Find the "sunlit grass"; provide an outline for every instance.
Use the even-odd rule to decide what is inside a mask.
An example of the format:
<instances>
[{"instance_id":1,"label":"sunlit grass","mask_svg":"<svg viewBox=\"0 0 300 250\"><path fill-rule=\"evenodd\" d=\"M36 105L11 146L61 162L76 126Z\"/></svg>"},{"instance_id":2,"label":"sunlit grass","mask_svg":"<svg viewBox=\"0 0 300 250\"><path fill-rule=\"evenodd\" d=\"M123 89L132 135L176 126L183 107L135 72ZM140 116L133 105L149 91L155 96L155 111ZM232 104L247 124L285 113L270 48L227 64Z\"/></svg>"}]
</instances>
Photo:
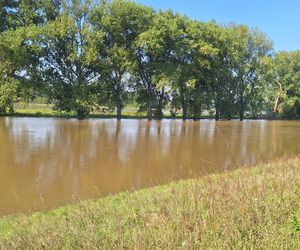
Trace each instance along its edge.
<instances>
[{"instance_id":1,"label":"sunlit grass","mask_svg":"<svg viewBox=\"0 0 300 250\"><path fill-rule=\"evenodd\" d=\"M15 113L11 115L13 116L22 117L22 116L27 117L58 117L75 118L77 113L73 112L65 112L54 110L53 109L53 105L41 104L31 103L33 104L25 105L27 106L20 105L16 105L15 110L14 109ZM137 108L125 108L122 113L123 118L145 118L147 113L143 112L138 112ZM90 119L91 118L115 118L117 115L117 113L113 111L108 111L104 112L102 111L94 111L89 114Z\"/></svg>"},{"instance_id":2,"label":"sunlit grass","mask_svg":"<svg viewBox=\"0 0 300 250\"><path fill-rule=\"evenodd\" d=\"M245 168L227 173L207 176L200 179L186 180L140 191L123 193L109 197L92 200L46 212L0 218L0 246L4 249L72 249L76 248L93 249L97 248L110 249L178 249L300 249L300 159L296 158L288 160L283 160L251 168Z\"/></svg>"},{"instance_id":3,"label":"sunlit grass","mask_svg":"<svg viewBox=\"0 0 300 250\"><path fill-rule=\"evenodd\" d=\"M53 105L42 104L36 103L32 103L26 106L19 104L15 105L14 113L9 116L22 117L51 117L72 118L76 118L77 116L75 112L65 112L53 110ZM127 119L127 118L142 119L147 118L147 112L139 112L137 107L125 107L122 111L122 118ZM88 118L116 118L118 112L105 110L107 111L96 110L89 114ZM165 110L164 113L163 118L171 119L182 119L182 114L177 114L176 117L170 115L169 111ZM213 116L203 115L200 119L209 119L213 118Z\"/></svg>"}]
</instances>

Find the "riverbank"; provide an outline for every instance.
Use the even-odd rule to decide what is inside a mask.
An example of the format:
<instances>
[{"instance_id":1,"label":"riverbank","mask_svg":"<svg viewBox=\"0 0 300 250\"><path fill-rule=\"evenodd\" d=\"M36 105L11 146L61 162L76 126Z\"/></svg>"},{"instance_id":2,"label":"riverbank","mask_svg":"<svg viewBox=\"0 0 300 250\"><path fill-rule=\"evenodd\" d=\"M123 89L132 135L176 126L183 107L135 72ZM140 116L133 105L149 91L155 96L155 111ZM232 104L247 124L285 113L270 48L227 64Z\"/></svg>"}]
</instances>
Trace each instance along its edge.
<instances>
[{"instance_id":1,"label":"riverbank","mask_svg":"<svg viewBox=\"0 0 300 250\"><path fill-rule=\"evenodd\" d=\"M31 103L26 106L18 104L14 106L14 113L8 114L5 116L14 117L36 117L69 118L77 118L77 114L74 112L66 112L54 110L52 105L45 104L41 103ZM140 112L137 107L131 106L133 107L125 107L122 112L122 119L147 119L147 112ZM87 118L101 118L106 119L113 118L117 118L117 112L109 110L103 109L102 111L98 110L99 111L94 111L89 114ZM182 112L175 115L177 116L171 115L169 111L165 110L162 119L182 119ZM204 115L203 113L198 119L215 119L215 116L213 114L209 114L206 111ZM256 118L248 116L245 116L245 119L262 119L275 120L266 116L258 117ZM187 120L191 120L195 118L187 116ZM234 117L231 119L239 119L238 117ZM152 118L155 119L155 116Z\"/></svg>"},{"instance_id":2,"label":"riverbank","mask_svg":"<svg viewBox=\"0 0 300 250\"><path fill-rule=\"evenodd\" d=\"M52 105L34 103L27 106L16 105L14 113L8 114L5 116L12 117L42 117L63 118L77 118L77 114L74 112L67 112L57 111L52 109ZM122 112L122 119L147 119L147 112L139 112L137 107L126 107ZM105 119L110 118L117 118L117 112L108 110L99 111L99 110L90 113L87 118L101 118ZM166 112L161 118L168 119L182 119L182 114L178 114L175 116L171 115L170 112ZM203 115L198 119L214 119L214 115ZM193 119L191 116L187 119Z\"/></svg>"},{"instance_id":3,"label":"riverbank","mask_svg":"<svg viewBox=\"0 0 300 250\"><path fill-rule=\"evenodd\" d=\"M36 118L40 117L59 118L77 118L77 114L74 112L65 112L54 110L52 109L53 105L44 104L38 103L32 103L27 106L24 106L19 104L15 106L15 112L10 114L4 115L10 117L32 117ZM137 107L126 107L122 112L122 119L147 119L147 112L139 112ZM90 113L87 118L100 118L104 119L117 118L117 113L114 111L105 110L101 111L98 110ZM249 116L246 115L244 119L246 120L250 119L251 120L300 120L300 117L289 118L268 116L269 115L264 115L256 117ZM170 114L171 112L165 111L162 117L164 119L182 119L182 115L183 114L179 113L175 116ZM214 120L216 116L212 115L208 114L203 114L197 119L210 119ZM188 120L193 120L193 117L187 117ZM237 119L240 117L232 117L232 120ZM222 120L229 120L227 119L219 119Z\"/></svg>"},{"instance_id":4,"label":"riverbank","mask_svg":"<svg viewBox=\"0 0 300 250\"><path fill-rule=\"evenodd\" d=\"M300 249L300 157L287 160L285 159L251 168L244 168L228 173L207 176L196 180L186 180L162 186L129 193L123 193L109 197L86 201L76 205L72 205L53 210L24 215L6 217L0 218L0 246L4 249L54 249L64 247L68 249L78 248L93 249L99 247L105 249L124 248L135 249L158 248L166 249L183 248L208 248L217 249L228 248L239 249L244 248L267 249L271 248L286 249Z\"/></svg>"}]
</instances>

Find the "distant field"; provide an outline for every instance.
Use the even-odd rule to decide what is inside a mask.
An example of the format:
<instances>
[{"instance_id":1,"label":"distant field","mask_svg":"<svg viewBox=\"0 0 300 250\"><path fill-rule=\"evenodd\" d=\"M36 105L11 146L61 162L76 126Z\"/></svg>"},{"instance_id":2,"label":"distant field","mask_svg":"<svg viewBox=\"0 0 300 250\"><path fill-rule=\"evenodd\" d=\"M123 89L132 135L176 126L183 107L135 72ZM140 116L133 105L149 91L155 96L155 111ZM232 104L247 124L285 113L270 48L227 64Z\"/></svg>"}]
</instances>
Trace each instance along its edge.
<instances>
[{"instance_id":1,"label":"distant field","mask_svg":"<svg viewBox=\"0 0 300 250\"><path fill-rule=\"evenodd\" d=\"M55 111L52 109L52 105L42 104L29 104L25 106L18 104L20 105L15 105L15 110L16 114L35 114L39 113L44 114L49 114L49 115L57 113L58 114L60 114L60 112Z\"/></svg>"},{"instance_id":2,"label":"distant field","mask_svg":"<svg viewBox=\"0 0 300 250\"><path fill-rule=\"evenodd\" d=\"M53 110L53 105L41 104L32 103L30 104L25 106L20 104L16 105L15 106L15 116L50 116L69 117L74 117L77 115L73 112L64 112ZM129 116L135 116L139 117L142 116L146 116L146 114L144 113L140 113L137 108L130 107L126 107L123 111L122 114L124 117ZM116 112L109 112L95 111L90 113L90 117L106 117L104 116L112 117L116 116Z\"/></svg>"},{"instance_id":3,"label":"distant field","mask_svg":"<svg viewBox=\"0 0 300 250\"><path fill-rule=\"evenodd\" d=\"M53 110L53 105L32 103L27 105L16 104L14 107L16 112L11 116L19 116L40 117L76 117L76 114L73 112L64 112ZM146 112L139 112L137 107L125 107L122 112L123 118L146 118L147 116ZM95 111L90 113L89 117L94 118L112 118L116 117L117 113L110 111ZM181 119L183 114L179 113L176 117L171 117L169 110L164 110L164 118L176 118ZM215 118L210 116L206 114L200 118Z\"/></svg>"}]
</instances>

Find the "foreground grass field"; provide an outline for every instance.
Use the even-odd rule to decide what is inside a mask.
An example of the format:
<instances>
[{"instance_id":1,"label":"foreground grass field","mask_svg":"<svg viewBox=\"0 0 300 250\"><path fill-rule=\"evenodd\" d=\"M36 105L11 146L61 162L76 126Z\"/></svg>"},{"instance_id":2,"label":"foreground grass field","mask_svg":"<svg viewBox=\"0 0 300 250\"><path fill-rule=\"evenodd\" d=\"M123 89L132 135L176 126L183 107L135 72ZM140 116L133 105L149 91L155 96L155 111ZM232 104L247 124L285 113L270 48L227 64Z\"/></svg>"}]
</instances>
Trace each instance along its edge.
<instances>
[{"instance_id":1,"label":"foreground grass field","mask_svg":"<svg viewBox=\"0 0 300 250\"><path fill-rule=\"evenodd\" d=\"M200 179L186 180L162 186L129 193L123 193L109 197L92 200L45 212L0 218L0 248L5 249L112 249L223 249L300 249L300 157L291 159L278 161L251 168L244 168L228 173L207 176Z\"/></svg>"}]
</instances>

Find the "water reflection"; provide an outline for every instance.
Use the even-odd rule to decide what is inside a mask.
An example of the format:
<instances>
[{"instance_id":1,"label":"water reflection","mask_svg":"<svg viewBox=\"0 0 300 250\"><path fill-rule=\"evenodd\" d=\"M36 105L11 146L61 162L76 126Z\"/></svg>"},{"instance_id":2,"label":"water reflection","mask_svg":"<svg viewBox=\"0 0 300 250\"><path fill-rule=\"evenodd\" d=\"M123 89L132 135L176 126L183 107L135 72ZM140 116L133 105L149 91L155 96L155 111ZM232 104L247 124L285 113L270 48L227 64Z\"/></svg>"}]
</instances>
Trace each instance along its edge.
<instances>
[{"instance_id":1,"label":"water reflection","mask_svg":"<svg viewBox=\"0 0 300 250\"><path fill-rule=\"evenodd\" d=\"M103 195L129 189L134 189L166 182L172 179L187 178L227 170L236 165L250 165L260 161L264 161L287 153L295 154L300 152L300 122L268 121L223 122L207 121L198 122L174 120L153 121L149 122L144 120L91 120L83 121L59 119L25 118L0 118L0 214L39 209L56 206L70 201L74 198L84 199L98 195Z\"/></svg>"}]
</instances>

